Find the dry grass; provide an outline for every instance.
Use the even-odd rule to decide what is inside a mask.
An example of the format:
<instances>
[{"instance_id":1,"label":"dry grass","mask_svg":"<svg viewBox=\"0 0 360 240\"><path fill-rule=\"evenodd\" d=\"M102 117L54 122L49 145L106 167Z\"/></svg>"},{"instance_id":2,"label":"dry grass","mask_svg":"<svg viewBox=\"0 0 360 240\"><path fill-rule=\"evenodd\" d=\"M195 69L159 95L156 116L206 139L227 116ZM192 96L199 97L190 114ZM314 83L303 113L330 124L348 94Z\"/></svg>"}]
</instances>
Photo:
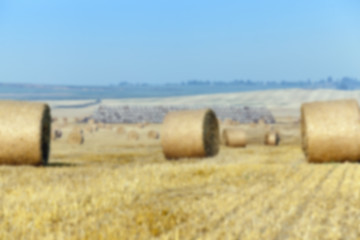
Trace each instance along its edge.
<instances>
[{"instance_id":1,"label":"dry grass","mask_svg":"<svg viewBox=\"0 0 360 240\"><path fill-rule=\"evenodd\" d=\"M141 141L129 143L124 135L119 136L116 132L102 131L92 134L84 133L87 140L83 145L69 145L63 138L53 143L51 156L48 167L22 167L0 166L0 239L183 239L357 239L360 235L358 220L360 213L360 196L357 192L360 184L360 166L356 164L307 164L301 150L298 140L290 137L290 132L297 133L298 127L277 128L281 131L285 131L285 140L276 148L260 145L249 145L245 148L230 148L222 146L217 157L202 159L185 159L177 161L167 161L163 156L159 141L149 140L145 137L148 129L138 130L142 136ZM63 129L65 136L73 126ZM160 132L161 126L150 126ZM130 124L127 129L137 128Z\"/></svg>"}]
</instances>

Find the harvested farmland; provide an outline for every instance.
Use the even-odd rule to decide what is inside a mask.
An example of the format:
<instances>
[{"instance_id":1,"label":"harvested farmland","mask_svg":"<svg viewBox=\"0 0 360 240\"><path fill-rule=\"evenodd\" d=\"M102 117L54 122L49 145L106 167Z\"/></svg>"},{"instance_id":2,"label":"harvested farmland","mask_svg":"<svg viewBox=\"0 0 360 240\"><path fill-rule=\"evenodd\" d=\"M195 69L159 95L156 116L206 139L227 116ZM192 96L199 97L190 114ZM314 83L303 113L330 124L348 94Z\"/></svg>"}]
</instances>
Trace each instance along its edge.
<instances>
[{"instance_id":1,"label":"harvested farmland","mask_svg":"<svg viewBox=\"0 0 360 240\"><path fill-rule=\"evenodd\" d=\"M53 142L48 165L44 167L16 166L18 167L0 166L0 184L1 188L0 203L0 239L176 239L303 239L305 235L310 239L357 239L360 235L357 219L360 213L359 199L356 192L360 185L360 166L356 163L346 163L308 164L302 151L300 139L300 125L293 122L274 124L274 128L281 132L281 141L277 147L263 146L263 135L259 144L248 144L246 148L232 148L220 146L219 154L211 158L186 158L179 161L169 161L164 157L160 141L149 140L146 136L148 129L153 129L161 133L163 125L151 123L146 129L139 129L131 125L115 124L113 128L124 127L128 130L136 129L142 137L137 141L129 141L125 135L119 135L114 131L99 131L95 134L87 134L83 145L71 145L66 142L66 137L74 127L82 128L86 125L70 123L62 129L65 137ZM254 131L250 124L243 124L236 127L249 131Z\"/></svg>"}]
</instances>

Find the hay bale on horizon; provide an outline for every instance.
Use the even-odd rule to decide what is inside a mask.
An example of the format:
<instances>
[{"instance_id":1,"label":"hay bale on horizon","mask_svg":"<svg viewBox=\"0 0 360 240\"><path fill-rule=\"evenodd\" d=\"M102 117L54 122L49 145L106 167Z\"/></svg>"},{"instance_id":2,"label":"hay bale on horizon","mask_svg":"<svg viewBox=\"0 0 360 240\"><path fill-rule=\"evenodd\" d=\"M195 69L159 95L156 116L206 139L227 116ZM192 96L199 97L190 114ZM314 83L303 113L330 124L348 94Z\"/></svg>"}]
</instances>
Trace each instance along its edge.
<instances>
[{"instance_id":1,"label":"hay bale on horizon","mask_svg":"<svg viewBox=\"0 0 360 240\"><path fill-rule=\"evenodd\" d=\"M227 128L223 130L223 137L225 145L231 147L246 147L247 143L247 135L245 131L241 129L237 128Z\"/></svg>"},{"instance_id":2,"label":"hay bale on horizon","mask_svg":"<svg viewBox=\"0 0 360 240\"><path fill-rule=\"evenodd\" d=\"M280 139L280 134L276 131L275 131L271 130L273 131L268 131L265 135L264 140L264 144L267 145L271 146L275 146L279 145L281 138Z\"/></svg>"},{"instance_id":3,"label":"hay bale on horizon","mask_svg":"<svg viewBox=\"0 0 360 240\"><path fill-rule=\"evenodd\" d=\"M89 133L93 133L95 130L94 126L87 124L89 125L87 125L84 127L85 131Z\"/></svg>"},{"instance_id":4,"label":"hay bale on horizon","mask_svg":"<svg viewBox=\"0 0 360 240\"><path fill-rule=\"evenodd\" d=\"M0 101L0 144L1 148L0 153L0 164L4 164L19 165L23 164L30 165L45 165L48 161L50 149L51 127L51 117L49 105L42 103L20 101Z\"/></svg>"},{"instance_id":5,"label":"hay bale on horizon","mask_svg":"<svg viewBox=\"0 0 360 240\"><path fill-rule=\"evenodd\" d=\"M158 132L154 130L149 130L151 131L148 131L147 135L149 139L159 139L160 136Z\"/></svg>"},{"instance_id":6,"label":"hay bale on horizon","mask_svg":"<svg viewBox=\"0 0 360 240\"><path fill-rule=\"evenodd\" d=\"M128 132L127 137L128 140L135 140L135 141L139 140L140 136L138 132L134 130L132 130Z\"/></svg>"},{"instance_id":7,"label":"hay bale on horizon","mask_svg":"<svg viewBox=\"0 0 360 240\"><path fill-rule=\"evenodd\" d=\"M346 100L339 100L324 102L320 102L304 103L301 107L301 125L302 147L308 162L313 162L317 163L326 162L343 162L347 161L356 162L360 160L360 150L359 146L360 142L360 115L358 102L354 99L350 99Z\"/></svg>"},{"instance_id":8,"label":"hay bale on horizon","mask_svg":"<svg viewBox=\"0 0 360 240\"><path fill-rule=\"evenodd\" d=\"M96 121L92 118L90 118L87 123L92 125L96 124Z\"/></svg>"},{"instance_id":9,"label":"hay bale on horizon","mask_svg":"<svg viewBox=\"0 0 360 240\"><path fill-rule=\"evenodd\" d=\"M219 128L215 113L209 109L204 110L199 110L177 111L168 113L165 118L163 124L161 141L164 155L168 159L173 159L185 157L208 157L216 155L219 150Z\"/></svg>"},{"instance_id":10,"label":"hay bale on horizon","mask_svg":"<svg viewBox=\"0 0 360 240\"><path fill-rule=\"evenodd\" d=\"M76 127L72 129L72 130L69 134L67 139L67 143L72 144L76 144L80 145L84 143L84 137L83 130L77 127Z\"/></svg>"},{"instance_id":11,"label":"hay bale on horizon","mask_svg":"<svg viewBox=\"0 0 360 240\"><path fill-rule=\"evenodd\" d=\"M62 137L62 133L63 134L61 129L57 129L53 130L51 135L51 139L54 140L60 139Z\"/></svg>"},{"instance_id":12,"label":"hay bale on horizon","mask_svg":"<svg viewBox=\"0 0 360 240\"><path fill-rule=\"evenodd\" d=\"M126 132L124 127L123 126L119 126L116 130L116 133L120 135L126 134L124 133Z\"/></svg>"}]
</instances>

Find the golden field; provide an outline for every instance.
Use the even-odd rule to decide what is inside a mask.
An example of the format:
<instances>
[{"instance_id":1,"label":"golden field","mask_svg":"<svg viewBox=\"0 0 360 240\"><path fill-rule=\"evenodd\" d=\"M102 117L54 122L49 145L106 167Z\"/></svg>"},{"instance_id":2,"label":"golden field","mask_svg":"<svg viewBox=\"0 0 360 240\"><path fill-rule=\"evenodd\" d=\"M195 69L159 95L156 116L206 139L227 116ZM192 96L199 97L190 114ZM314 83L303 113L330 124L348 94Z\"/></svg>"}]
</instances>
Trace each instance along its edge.
<instances>
[{"instance_id":1,"label":"golden field","mask_svg":"<svg viewBox=\"0 0 360 240\"><path fill-rule=\"evenodd\" d=\"M67 133L76 125L72 122L63 128L63 138L52 142L49 165L45 167L17 166L0 166L0 239L219 239L358 239L360 235L358 220L360 216L360 168L358 164L307 164L300 147L299 126L296 122L279 122L276 126L282 136L282 141L279 147L265 146L255 141L245 148L229 148L222 145L218 155L212 158L198 159L185 159L169 161L163 157L160 140L147 139L146 134L151 129L161 131L161 125L150 125L141 129L136 125L124 125L127 131L134 129L140 133L140 141L128 141L125 134L119 136L114 129L102 128L93 133L85 132L85 143L81 145L71 145L66 142ZM246 130L255 126L240 125Z\"/></svg>"},{"instance_id":2,"label":"golden field","mask_svg":"<svg viewBox=\"0 0 360 240\"><path fill-rule=\"evenodd\" d=\"M197 159L165 160L159 140L148 139L146 135L149 130L155 130L161 133L161 125L150 125L141 129L136 125L124 125L127 132L133 129L140 133L140 141L127 141L126 134L118 135L115 129L118 125L113 125L113 129L103 128L96 132L90 133L85 130L85 141L83 145L71 145L66 142L67 135L75 125L86 129L86 125L73 124L73 118L89 116L99 106L60 109L55 106L78 104L82 101L47 101L53 109L51 114L59 119L68 116L70 123L66 126L55 123L53 128L61 127L64 134L62 138L51 143L51 154L48 167L18 166L0 166L0 239L70 239L280 239L360 239L360 230L358 221L360 217L360 165L352 163L336 164L308 164L301 150L299 118L299 108L302 102L337 99L353 97L358 99L359 94L355 91L313 90L292 89L256 92L247 92L170 98L103 100L102 104L110 106L127 105L194 105L240 105L254 107L267 107L275 115L277 123L274 127L279 131L282 139L278 147L264 146L259 135L270 126L241 125L236 127L254 132L254 137L246 148L231 148L221 145L219 154L212 158Z\"/></svg>"}]
</instances>

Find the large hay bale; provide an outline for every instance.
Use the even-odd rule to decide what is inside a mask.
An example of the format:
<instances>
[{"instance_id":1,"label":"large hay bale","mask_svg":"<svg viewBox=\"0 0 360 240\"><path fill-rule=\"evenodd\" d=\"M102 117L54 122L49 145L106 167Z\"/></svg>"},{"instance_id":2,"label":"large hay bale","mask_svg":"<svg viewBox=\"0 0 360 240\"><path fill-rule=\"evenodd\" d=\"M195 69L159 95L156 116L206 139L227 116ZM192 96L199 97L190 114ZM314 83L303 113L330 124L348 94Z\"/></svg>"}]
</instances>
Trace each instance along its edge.
<instances>
[{"instance_id":1,"label":"large hay bale","mask_svg":"<svg viewBox=\"0 0 360 240\"><path fill-rule=\"evenodd\" d=\"M84 137L83 130L79 128L75 127L76 128L73 128L71 132L70 132L68 136L67 141L70 144L76 144L80 145L84 143Z\"/></svg>"},{"instance_id":2,"label":"large hay bale","mask_svg":"<svg viewBox=\"0 0 360 240\"><path fill-rule=\"evenodd\" d=\"M278 132L276 131L270 131L265 134L264 143L266 145L275 146L279 145L280 141L280 136Z\"/></svg>"},{"instance_id":3,"label":"large hay bale","mask_svg":"<svg viewBox=\"0 0 360 240\"><path fill-rule=\"evenodd\" d=\"M241 129L237 128L228 128L223 130L223 137L225 145L229 146L230 147L245 147L247 143L247 135L245 131Z\"/></svg>"},{"instance_id":4,"label":"large hay bale","mask_svg":"<svg viewBox=\"0 0 360 240\"><path fill-rule=\"evenodd\" d=\"M209 109L201 110L177 111L168 113L164 120L161 141L164 155L167 159L186 157L202 157L213 156L217 154L219 149L219 128L215 113Z\"/></svg>"},{"instance_id":5,"label":"large hay bale","mask_svg":"<svg viewBox=\"0 0 360 240\"><path fill-rule=\"evenodd\" d=\"M128 140L139 140L140 136L139 133L133 130L132 130L128 132L127 137Z\"/></svg>"},{"instance_id":6,"label":"large hay bale","mask_svg":"<svg viewBox=\"0 0 360 240\"><path fill-rule=\"evenodd\" d=\"M51 120L50 109L47 104L18 101L0 101L0 144L1 148L0 153L0 164L8 164L19 165L21 164L36 165L46 164L48 160L50 149L51 127Z\"/></svg>"},{"instance_id":7,"label":"large hay bale","mask_svg":"<svg viewBox=\"0 0 360 240\"><path fill-rule=\"evenodd\" d=\"M301 108L301 123L302 145L303 150L309 162L329 162L360 161L360 118L359 107L357 101L353 99L348 100L342 100L323 102L304 103Z\"/></svg>"},{"instance_id":8,"label":"large hay bale","mask_svg":"<svg viewBox=\"0 0 360 240\"><path fill-rule=\"evenodd\" d=\"M149 130L151 131L148 131L147 135L149 139L159 139L159 133L158 132L154 130Z\"/></svg>"}]
</instances>

